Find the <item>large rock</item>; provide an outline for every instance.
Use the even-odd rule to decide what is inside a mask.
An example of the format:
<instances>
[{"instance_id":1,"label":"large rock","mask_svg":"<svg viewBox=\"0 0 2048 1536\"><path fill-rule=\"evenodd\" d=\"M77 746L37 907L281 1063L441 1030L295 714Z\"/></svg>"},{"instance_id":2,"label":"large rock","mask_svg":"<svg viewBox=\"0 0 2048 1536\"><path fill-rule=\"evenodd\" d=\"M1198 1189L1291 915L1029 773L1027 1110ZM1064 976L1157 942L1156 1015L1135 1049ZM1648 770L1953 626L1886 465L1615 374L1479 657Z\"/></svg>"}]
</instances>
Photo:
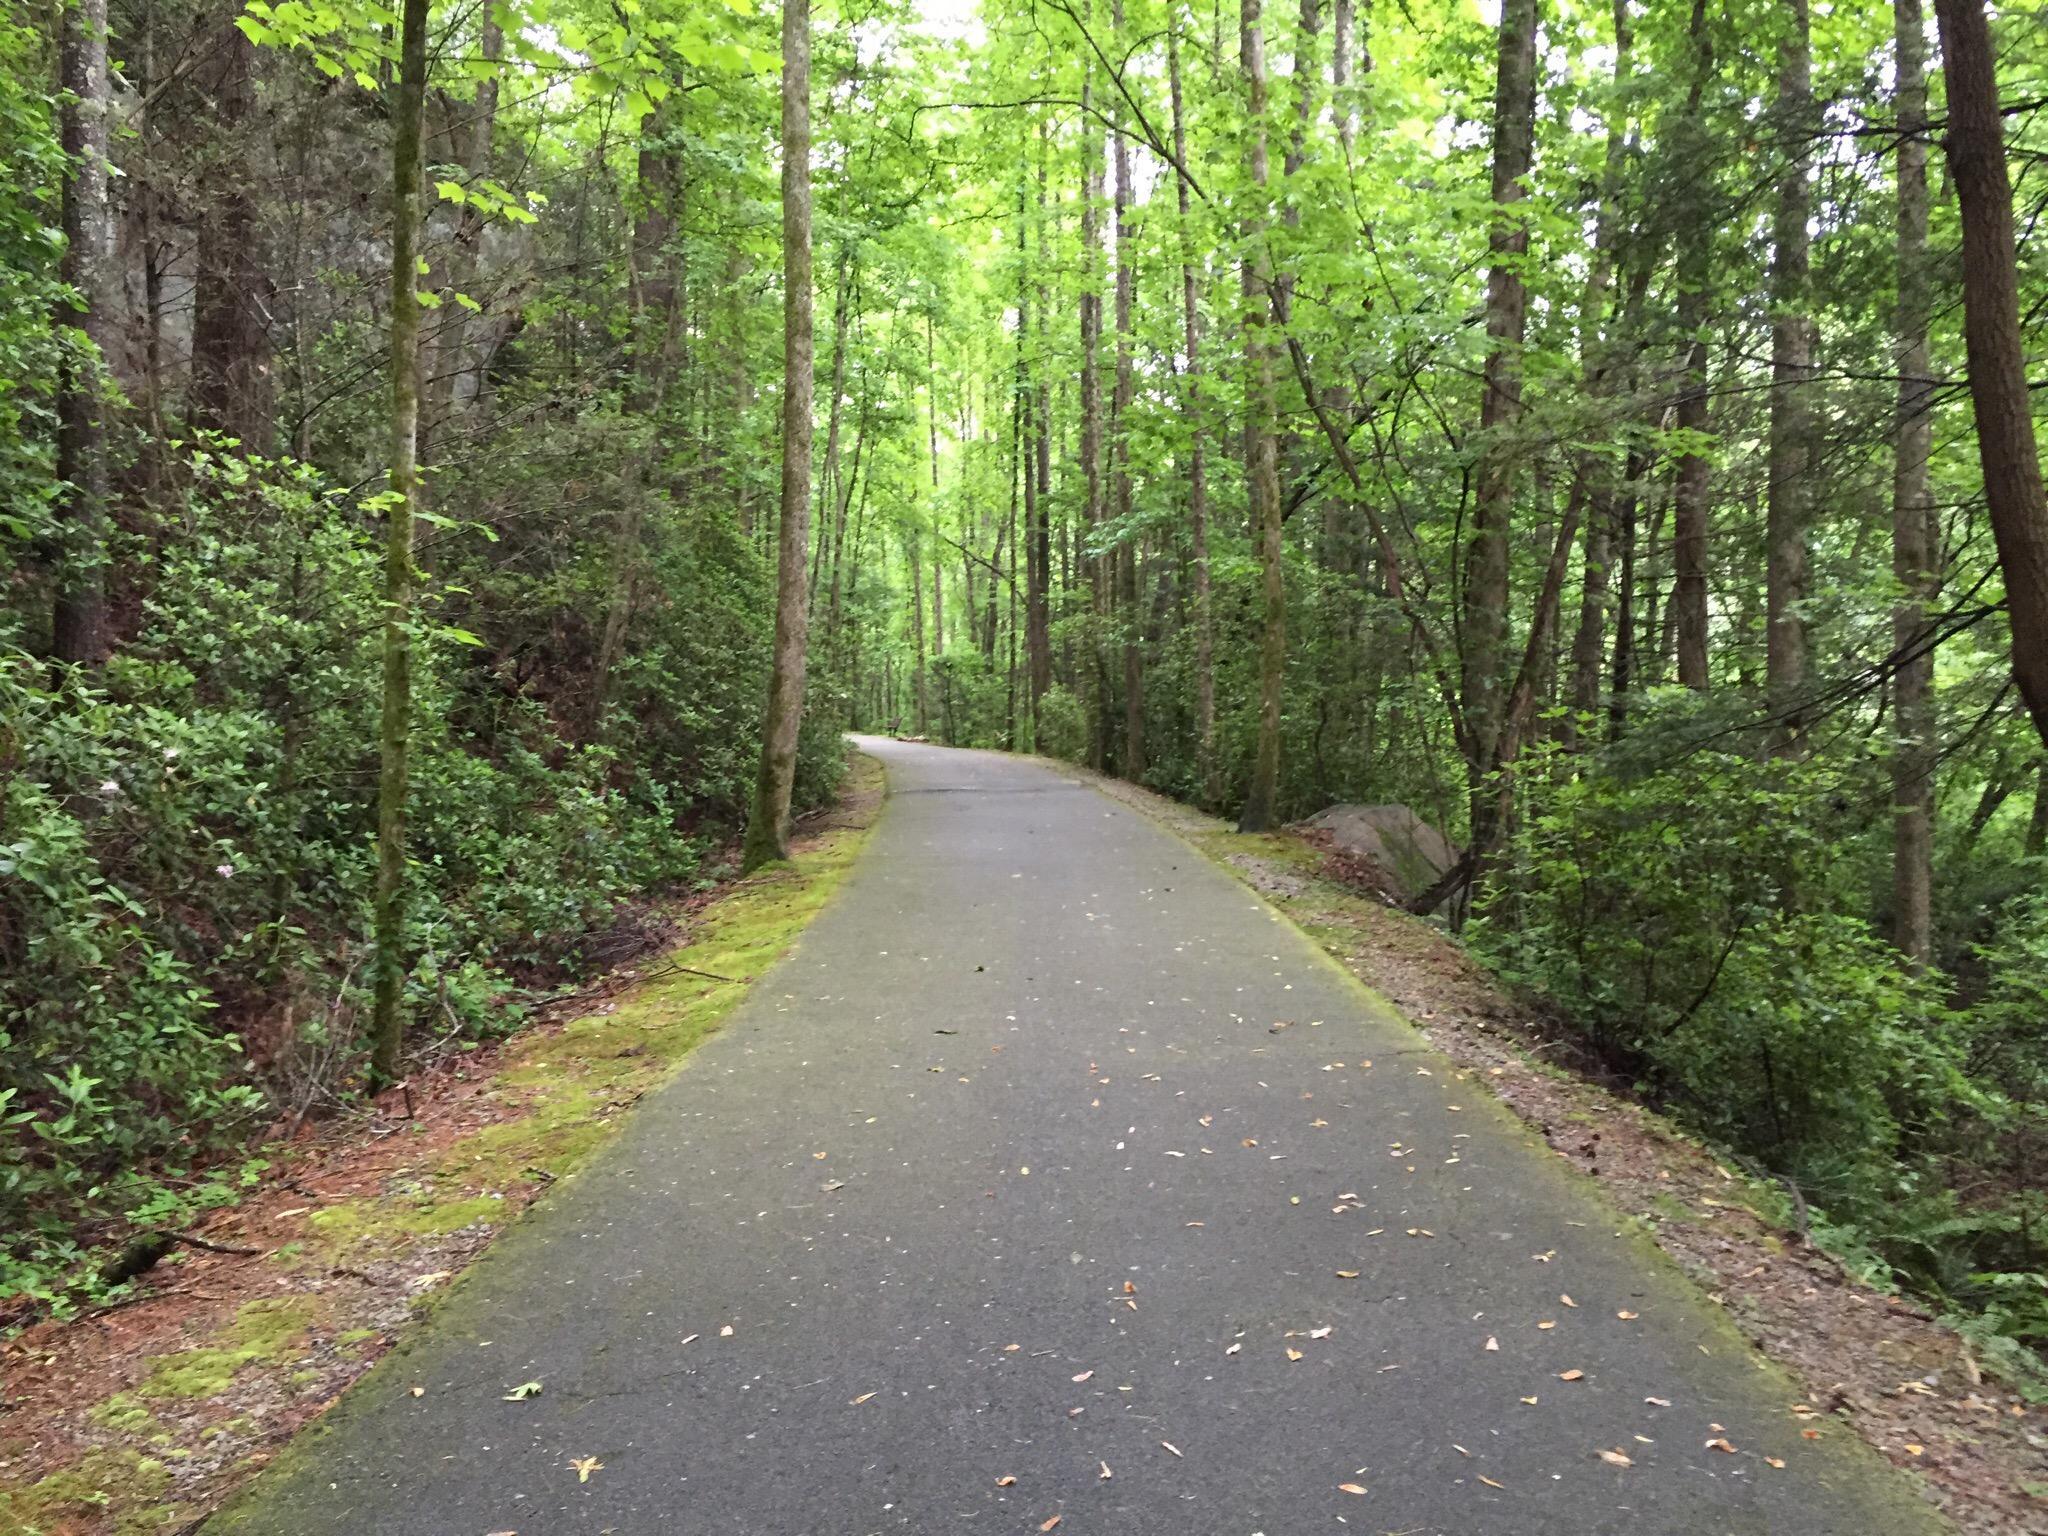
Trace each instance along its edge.
<instances>
[{"instance_id":1,"label":"large rock","mask_svg":"<svg viewBox=\"0 0 2048 1536\"><path fill-rule=\"evenodd\" d=\"M1385 878L1389 896L1403 902L1426 890L1460 858L1460 851L1441 832L1404 804L1382 805L1334 805L1314 815L1304 825L1324 832L1339 850L1370 862Z\"/></svg>"}]
</instances>

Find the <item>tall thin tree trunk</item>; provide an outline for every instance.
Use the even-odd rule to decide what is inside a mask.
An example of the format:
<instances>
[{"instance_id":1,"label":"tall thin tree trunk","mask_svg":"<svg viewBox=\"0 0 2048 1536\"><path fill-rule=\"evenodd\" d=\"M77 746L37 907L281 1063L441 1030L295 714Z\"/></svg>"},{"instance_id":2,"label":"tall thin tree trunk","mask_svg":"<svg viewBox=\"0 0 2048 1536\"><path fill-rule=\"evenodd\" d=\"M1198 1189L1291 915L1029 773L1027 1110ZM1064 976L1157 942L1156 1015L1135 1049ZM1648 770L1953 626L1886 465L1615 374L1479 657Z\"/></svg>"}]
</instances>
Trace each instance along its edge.
<instances>
[{"instance_id":1,"label":"tall thin tree trunk","mask_svg":"<svg viewBox=\"0 0 2048 1536\"><path fill-rule=\"evenodd\" d=\"M924 603L920 554L920 533L913 524L907 535L907 556L909 568L913 654L913 695L915 734L921 738L929 735L929 697L927 684Z\"/></svg>"},{"instance_id":2,"label":"tall thin tree trunk","mask_svg":"<svg viewBox=\"0 0 2048 1536\"><path fill-rule=\"evenodd\" d=\"M1771 282L1773 351L1767 487L1766 689L1778 751L1796 751L1802 738L1808 650L1803 604L1807 595L1812 495L1814 334L1810 295L1811 162L1814 133L1808 0L1784 0L1777 116L1786 162L1777 190Z\"/></svg>"},{"instance_id":3,"label":"tall thin tree trunk","mask_svg":"<svg viewBox=\"0 0 2048 1536\"><path fill-rule=\"evenodd\" d=\"M937 426L937 403L934 322L929 310L926 315L929 466L935 543L932 564L932 654L935 660L943 657L945 649L944 596L943 585L944 558L937 544L939 525L938 491L940 486L940 456Z\"/></svg>"},{"instance_id":4,"label":"tall thin tree trunk","mask_svg":"<svg viewBox=\"0 0 2048 1536\"><path fill-rule=\"evenodd\" d=\"M1276 820L1285 657L1285 599L1283 562L1283 514L1278 473L1277 398L1271 340L1274 273L1267 237L1269 164L1266 128L1267 79L1259 0L1242 0L1240 15L1240 65L1248 86L1249 140L1246 157L1253 187L1243 282L1248 302L1244 328L1247 381L1246 421L1247 485L1261 568L1262 608L1258 723L1252 774L1238 824L1241 831L1267 831Z\"/></svg>"},{"instance_id":5,"label":"tall thin tree trunk","mask_svg":"<svg viewBox=\"0 0 2048 1536\"><path fill-rule=\"evenodd\" d=\"M1931 886L1936 745L1931 695L1934 662L1929 609L1939 582L1936 516L1929 479L1934 389L1929 352L1928 200L1926 133L1925 22L1921 0L1894 0L1897 97L1897 308L1895 340L1899 378L1893 480L1893 570L1901 592L1893 613L1894 691L1897 726L1893 756L1893 942L1918 967L1932 959Z\"/></svg>"},{"instance_id":6,"label":"tall thin tree trunk","mask_svg":"<svg viewBox=\"0 0 2048 1536\"><path fill-rule=\"evenodd\" d=\"M1131 227L1131 161L1127 134L1117 131L1113 143L1115 272L1114 310L1115 350L1112 420L1114 514L1118 524L1119 545L1114 557L1117 574L1117 604L1122 635L1123 704L1124 724L1119 774L1133 783L1142 779L1145 769L1142 627L1139 611L1139 540L1130 526L1132 507L1130 413L1135 397L1132 327L1135 286L1136 244ZM1120 45L1124 29L1124 0L1113 0L1112 24ZM1123 112L1119 93L1115 120L1121 130Z\"/></svg>"},{"instance_id":7,"label":"tall thin tree trunk","mask_svg":"<svg viewBox=\"0 0 2048 1536\"><path fill-rule=\"evenodd\" d=\"M2048 745L2048 511L2033 425L2018 302L2012 199L1989 24L1981 0L1936 0L1949 107L1946 153L1961 212L1966 354L1986 500L1999 557L2011 630L2013 676L2039 736Z\"/></svg>"},{"instance_id":8,"label":"tall thin tree trunk","mask_svg":"<svg viewBox=\"0 0 2048 1536\"><path fill-rule=\"evenodd\" d=\"M822 475L819 490L820 514L817 520L820 531L817 549L813 552L809 578L809 603L815 609L825 559L827 523L822 514L833 498L838 475L838 453L847 364L850 292L850 256L842 240L835 285L834 332L827 434Z\"/></svg>"},{"instance_id":9,"label":"tall thin tree trunk","mask_svg":"<svg viewBox=\"0 0 2048 1536\"><path fill-rule=\"evenodd\" d=\"M204 81L219 128L217 156L200 192L191 349L193 417L198 424L238 440L247 453L268 453L275 423L269 323L274 292L258 214L254 144L255 46L234 23L231 5L215 26Z\"/></svg>"},{"instance_id":10,"label":"tall thin tree trunk","mask_svg":"<svg viewBox=\"0 0 2048 1536\"><path fill-rule=\"evenodd\" d=\"M58 403L57 475L66 487L59 506L56 594L52 612L52 656L63 664L96 664L106 658L105 545L111 489L108 419L113 403L108 361L115 342L114 300L118 289L109 160L111 98L109 75L106 0L70 0L61 7L59 135L69 168L63 191L62 220L66 243L61 275L80 297L75 322L87 345L66 349Z\"/></svg>"},{"instance_id":11,"label":"tall thin tree trunk","mask_svg":"<svg viewBox=\"0 0 2048 1536\"><path fill-rule=\"evenodd\" d=\"M428 403L422 420L420 456L427 463L446 451L441 439L452 430L455 417L474 403L481 391L480 383L466 384L472 372L470 307L460 302L447 302L437 312L433 365L425 382ZM479 43L481 57L492 72L479 82L464 132L457 138L462 164L473 182L491 176L499 89L496 69L503 56L503 31L486 7ZM455 291L467 294L478 276L485 222L482 209L476 202L464 202L457 215L446 281Z\"/></svg>"},{"instance_id":12,"label":"tall thin tree trunk","mask_svg":"<svg viewBox=\"0 0 2048 1536\"><path fill-rule=\"evenodd\" d=\"M1522 411L1522 346L1526 328L1526 290L1520 270L1529 245L1528 225L1519 212L1533 158L1537 0L1503 0L1498 34L1497 81L1493 137L1491 259L1486 307L1489 348L1485 363L1480 426L1482 445L1462 594L1462 710L1465 725L1471 812L1470 863L1476 869L1499 836L1502 789L1495 782L1506 721L1505 678L1512 510L1518 467L1526 455L1508 439Z\"/></svg>"},{"instance_id":13,"label":"tall thin tree trunk","mask_svg":"<svg viewBox=\"0 0 2048 1536\"><path fill-rule=\"evenodd\" d=\"M1216 780L1214 643L1208 525L1206 414L1202 397L1204 373L1201 358L1200 294L1189 188L1184 177L1175 178L1179 214L1185 363L1182 404L1189 435L1188 490L1195 636L1197 765L1198 794L1203 805L1213 805L1220 794ZM1175 157L1184 165L1189 163L1179 45L1178 15L1168 25L1168 60Z\"/></svg>"},{"instance_id":14,"label":"tall thin tree trunk","mask_svg":"<svg viewBox=\"0 0 2048 1536\"><path fill-rule=\"evenodd\" d=\"M1082 273L1079 297L1081 452L1084 483L1083 519L1086 537L1094 537L1104 517L1102 473L1103 410L1098 358L1100 346L1102 300L1100 262L1099 205L1101 198L1101 144L1088 125L1087 113L1092 105L1093 67L1086 66L1083 80L1082 183L1080 226ZM1101 653L1101 631L1107 599L1104 561L1089 555L1081 561L1090 589L1091 611L1081 676L1088 728L1087 755L1088 765L1100 772L1106 765L1110 732L1107 676Z\"/></svg>"},{"instance_id":15,"label":"tall thin tree trunk","mask_svg":"<svg viewBox=\"0 0 2048 1536\"><path fill-rule=\"evenodd\" d=\"M399 78L392 106L392 252L389 386L391 405L391 502L387 516L378 817L378 863L374 903L375 945L371 1078L380 1087L397 1079L403 1044L408 898L405 879L406 815L410 759L414 577L413 536L419 496L416 455L419 412L420 307L416 290L422 171L422 119L426 79L429 0L403 0Z\"/></svg>"},{"instance_id":16,"label":"tall thin tree trunk","mask_svg":"<svg viewBox=\"0 0 2048 1536\"><path fill-rule=\"evenodd\" d=\"M626 410L642 419L646 439L624 458L620 480L618 522L612 549L609 601L594 663L587 701L586 737L594 742L603 739L613 675L624 648L640 591L649 458L659 449L660 434L656 420L666 399L679 294L667 253L674 226L671 204L674 163L659 141L662 132L656 112L643 118L636 174L640 204L630 233L628 246L630 338L633 372Z\"/></svg>"},{"instance_id":17,"label":"tall thin tree trunk","mask_svg":"<svg viewBox=\"0 0 2048 1536\"><path fill-rule=\"evenodd\" d=\"M1674 576L1671 611L1675 621L1678 681L1685 687L1703 691L1708 685L1708 599L1706 565L1711 468L1704 452L1686 451L1679 457L1674 488L1672 545ZM1686 205L1678 212L1678 326L1685 349L1684 372L1676 409L1677 426L1689 434L1705 435L1709 426L1707 308L1711 278L1713 222L1709 209ZM1681 126L1682 160L1701 165L1708 135L1702 118L1705 86L1714 66L1705 0L1695 0L1691 17L1692 76Z\"/></svg>"},{"instance_id":18,"label":"tall thin tree trunk","mask_svg":"<svg viewBox=\"0 0 2048 1536\"><path fill-rule=\"evenodd\" d=\"M1581 356L1595 393L1614 394L1617 337L1609 320L1607 301L1620 216L1619 202L1628 151L1628 109L1625 103L1633 72L1632 0L1613 0L1613 26L1615 42L1614 103L1609 110L1600 207L1596 227L1596 251L1588 282L1582 324ZM1610 470L1597 468L1598 483L1585 521L1580 612L1572 642L1569 694L1559 737L1566 750L1575 750L1599 705L1618 493Z\"/></svg>"},{"instance_id":19,"label":"tall thin tree trunk","mask_svg":"<svg viewBox=\"0 0 2048 1536\"><path fill-rule=\"evenodd\" d=\"M810 38L808 0L783 0L781 114L784 312L784 362L780 525L778 531L778 603L758 781L743 847L744 870L789 857L790 806L796 768L807 664L808 612L805 565L809 538L813 425L813 300L811 207Z\"/></svg>"}]
</instances>

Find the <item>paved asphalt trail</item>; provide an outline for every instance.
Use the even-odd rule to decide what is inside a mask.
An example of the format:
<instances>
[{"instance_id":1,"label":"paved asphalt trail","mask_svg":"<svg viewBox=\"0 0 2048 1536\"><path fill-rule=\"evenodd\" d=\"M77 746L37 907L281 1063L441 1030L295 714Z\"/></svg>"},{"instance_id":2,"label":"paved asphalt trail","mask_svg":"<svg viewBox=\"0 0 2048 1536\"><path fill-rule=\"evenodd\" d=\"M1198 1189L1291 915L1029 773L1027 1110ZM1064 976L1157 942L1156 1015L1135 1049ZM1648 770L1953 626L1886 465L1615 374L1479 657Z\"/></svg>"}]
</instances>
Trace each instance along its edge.
<instances>
[{"instance_id":1,"label":"paved asphalt trail","mask_svg":"<svg viewBox=\"0 0 2048 1536\"><path fill-rule=\"evenodd\" d=\"M1345 1530L1422 1536L1923 1532L1937 1528L1909 1488L1831 1423L1804 1440L1789 1383L1758 1366L1712 1308L1518 1125L1238 884L1157 826L1047 766L981 753L863 740L887 764L891 797L861 863L797 948L604 1155L499 1242L433 1321L285 1457L208 1536L409 1536L1037 1532L1059 1515L1058 1536L1283 1536ZM501 1394L536 1378L544 1393L515 1404Z\"/></svg>"}]
</instances>

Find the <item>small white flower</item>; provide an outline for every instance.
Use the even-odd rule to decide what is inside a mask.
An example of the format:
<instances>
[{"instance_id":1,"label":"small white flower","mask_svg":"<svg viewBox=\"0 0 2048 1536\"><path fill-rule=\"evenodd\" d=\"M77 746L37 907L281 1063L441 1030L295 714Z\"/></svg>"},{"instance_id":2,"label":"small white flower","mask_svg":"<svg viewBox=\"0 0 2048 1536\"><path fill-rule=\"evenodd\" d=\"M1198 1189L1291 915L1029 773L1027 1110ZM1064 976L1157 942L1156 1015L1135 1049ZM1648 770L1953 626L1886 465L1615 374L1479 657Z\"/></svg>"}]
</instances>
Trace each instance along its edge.
<instances>
[{"instance_id":1,"label":"small white flower","mask_svg":"<svg viewBox=\"0 0 2048 1536\"><path fill-rule=\"evenodd\" d=\"M110 779L102 782L99 788L99 792L103 797L112 798L119 797L123 792L118 782Z\"/></svg>"},{"instance_id":2,"label":"small white flower","mask_svg":"<svg viewBox=\"0 0 2048 1536\"><path fill-rule=\"evenodd\" d=\"M222 863L216 866L216 873L223 878L230 878L235 872L235 867L230 863Z\"/></svg>"},{"instance_id":3,"label":"small white flower","mask_svg":"<svg viewBox=\"0 0 2048 1536\"><path fill-rule=\"evenodd\" d=\"M180 749L174 747L166 747L163 751L163 756L166 761L172 761L179 757L180 753Z\"/></svg>"}]
</instances>

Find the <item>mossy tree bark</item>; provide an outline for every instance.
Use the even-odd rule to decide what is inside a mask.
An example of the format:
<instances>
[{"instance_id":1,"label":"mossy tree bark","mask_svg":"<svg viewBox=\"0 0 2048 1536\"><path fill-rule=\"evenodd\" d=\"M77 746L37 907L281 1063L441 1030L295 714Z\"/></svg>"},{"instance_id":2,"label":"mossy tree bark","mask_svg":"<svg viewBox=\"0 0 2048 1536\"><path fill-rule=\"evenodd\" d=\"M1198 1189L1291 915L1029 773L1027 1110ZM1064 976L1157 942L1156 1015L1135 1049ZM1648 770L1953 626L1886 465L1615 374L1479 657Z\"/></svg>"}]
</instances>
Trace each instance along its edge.
<instances>
[{"instance_id":1,"label":"mossy tree bark","mask_svg":"<svg viewBox=\"0 0 2048 1536\"><path fill-rule=\"evenodd\" d=\"M374 901L375 941L371 1078L378 1086L396 1080L403 1045L406 923L406 804L410 766L414 574L414 530L418 493L420 307L416 290L420 209L422 115L427 68L426 35L430 0L405 0L401 19L400 72L393 105L391 321L390 340L391 462L387 517L378 819L378 863Z\"/></svg>"},{"instance_id":2,"label":"mossy tree bark","mask_svg":"<svg viewBox=\"0 0 2048 1536\"><path fill-rule=\"evenodd\" d=\"M1950 104L1946 152L1961 212L1966 354L1987 506L1996 542L2011 628L2013 677L2039 735L2048 744L2048 511L2033 424L2018 298L2012 199L1990 26L1981 0L1935 0Z\"/></svg>"},{"instance_id":3,"label":"mossy tree bark","mask_svg":"<svg viewBox=\"0 0 2048 1536\"><path fill-rule=\"evenodd\" d=\"M782 21L783 76L781 93L784 302L784 371L777 614L759 773L743 849L743 868L750 870L789 856L790 810L807 667L808 615L806 564L810 513L814 360L810 159L810 37L807 0L785 0Z\"/></svg>"}]
</instances>

